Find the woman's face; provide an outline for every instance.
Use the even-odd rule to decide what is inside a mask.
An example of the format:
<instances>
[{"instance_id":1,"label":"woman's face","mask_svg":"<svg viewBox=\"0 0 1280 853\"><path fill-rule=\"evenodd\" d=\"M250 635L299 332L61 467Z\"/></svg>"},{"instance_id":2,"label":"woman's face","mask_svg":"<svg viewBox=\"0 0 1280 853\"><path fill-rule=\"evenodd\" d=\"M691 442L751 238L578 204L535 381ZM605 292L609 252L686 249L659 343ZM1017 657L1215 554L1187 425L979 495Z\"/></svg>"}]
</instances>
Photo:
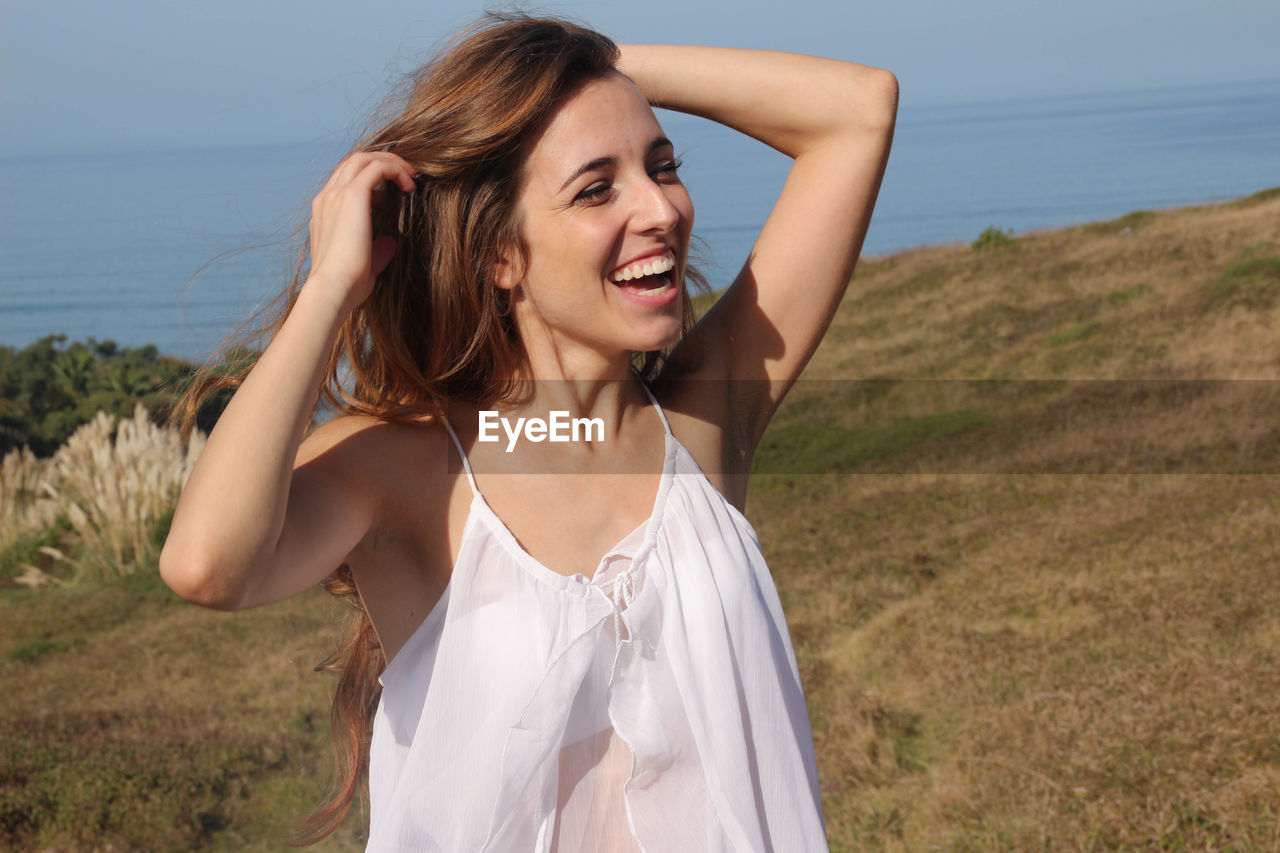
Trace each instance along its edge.
<instances>
[{"instance_id":1,"label":"woman's face","mask_svg":"<svg viewBox=\"0 0 1280 853\"><path fill-rule=\"evenodd\" d=\"M521 276L505 283L521 285L513 309L526 348L548 343L560 354L571 341L613 360L626 351L653 351L672 343L681 332L682 282L694 213L688 192L677 177L675 155L648 104L632 82L618 73L586 84L555 112L527 155L519 204L528 262Z\"/></svg>"}]
</instances>

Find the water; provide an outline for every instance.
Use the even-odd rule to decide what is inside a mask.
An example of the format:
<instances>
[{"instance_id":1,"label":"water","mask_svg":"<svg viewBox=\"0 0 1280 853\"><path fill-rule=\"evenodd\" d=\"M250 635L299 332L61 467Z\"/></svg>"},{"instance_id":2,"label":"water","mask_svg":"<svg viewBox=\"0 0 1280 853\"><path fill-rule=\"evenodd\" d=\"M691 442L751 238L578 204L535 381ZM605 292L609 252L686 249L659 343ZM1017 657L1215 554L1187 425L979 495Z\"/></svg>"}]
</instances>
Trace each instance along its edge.
<instances>
[{"instance_id":1,"label":"water","mask_svg":"<svg viewBox=\"0 0 1280 853\"><path fill-rule=\"evenodd\" d=\"M323 170L311 148L268 148L8 160L0 162L0 343L18 347L48 333L66 333L69 339L110 339L131 346L154 342L162 352L193 358L205 355L259 302L270 297L284 279L290 258L288 237L311 187Z\"/></svg>"},{"instance_id":2,"label":"water","mask_svg":"<svg viewBox=\"0 0 1280 853\"><path fill-rule=\"evenodd\" d=\"M340 145L316 145L0 160L0 343L20 347L48 333L66 333L69 339L111 339L130 347L154 342L165 353L194 358L205 356L247 313L277 291L293 262L291 230L304 223L307 202L340 151ZM916 108L904 92L893 152L863 253L875 255L917 245L972 240L989 225L1023 231L1116 217L1127 212L1233 198L1280 184L1280 85L1280 80L1115 94ZM685 159L684 176L697 207L696 232L709 244L708 272L713 285L726 284L745 257L785 178L788 159L766 147L703 120L662 112L663 125Z\"/></svg>"}]
</instances>

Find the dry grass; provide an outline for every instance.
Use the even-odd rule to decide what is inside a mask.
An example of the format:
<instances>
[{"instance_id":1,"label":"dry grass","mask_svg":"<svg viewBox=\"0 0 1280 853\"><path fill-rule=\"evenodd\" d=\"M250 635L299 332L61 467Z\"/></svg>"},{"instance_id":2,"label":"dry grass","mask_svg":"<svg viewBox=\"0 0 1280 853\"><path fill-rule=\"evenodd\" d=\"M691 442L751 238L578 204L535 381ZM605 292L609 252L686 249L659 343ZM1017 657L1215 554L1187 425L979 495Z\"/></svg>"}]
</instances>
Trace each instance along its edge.
<instances>
[{"instance_id":1,"label":"dry grass","mask_svg":"<svg viewBox=\"0 0 1280 853\"><path fill-rule=\"evenodd\" d=\"M1274 297L1280 294L1280 280L1273 265L1280 254L1280 220L1275 196L1254 203L1180 209L1019 237L1008 247L976 253L964 245L921 249L863 262L852 290L807 378L885 376L923 378L1158 378L1276 378L1280 357L1272 346L1277 320ZM1050 337L1083 323L1097 323L1088 339L1050 347Z\"/></svg>"},{"instance_id":2,"label":"dry grass","mask_svg":"<svg viewBox=\"0 0 1280 853\"><path fill-rule=\"evenodd\" d=\"M283 851L297 821L318 799L329 769L327 713L329 680L311 671L331 646L338 629L337 603L318 591L274 607L234 614L216 613L184 604L165 589L151 568L103 585L84 584L38 591L12 590L0 597L0 793L0 850L185 850ZM358 818L321 850L360 850Z\"/></svg>"},{"instance_id":3,"label":"dry grass","mask_svg":"<svg viewBox=\"0 0 1280 853\"><path fill-rule=\"evenodd\" d=\"M1222 794L1274 778L1280 766L1280 735L1275 725L1280 594L1273 581L1280 544L1271 530L1280 490L1270 477L1207 476L1041 475L1037 476L859 476L822 495L823 514L807 523L832 532L816 545L819 561L798 553L786 562L809 570L781 580L811 703L833 844L846 850L881 845L903 849L1160 849L1181 838L1189 848L1206 849L1210 830L1170 824L1189 809L1216 827L1214 839L1266 850L1277 842L1276 812L1257 797L1228 802Z\"/></svg>"},{"instance_id":4,"label":"dry grass","mask_svg":"<svg viewBox=\"0 0 1280 853\"><path fill-rule=\"evenodd\" d=\"M1130 215L1111 222L1031 235L981 252L958 246L916 250L865 263L806 377L781 411L759 462L781 473L756 478L749 508L779 582L807 691L833 850L1280 850L1280 539L1275 522L1280 504L1280 353L1273 345L1279 289L1271 260L1280 256L1280 191L1225 205ZM245 614L223 615L175 604L141 572L105 587L4 592L0 620L0 842L55 849L131 848L275 849L324 773L325 680L308 672L334 636L332 609L317 594ZM362 829L354 819L331 847L356 849ZM61 766L107 781L94 789L58 776ZM854 383L882 377L929 381Z\"/></svg>"},{"instance_id":5,"label":"dry grass","mask_svg":"<svg viewBox=\"0 0 1280 853\"><path fill-rule=\"evenodd\" d=\"M59 516L67 518L76 535L80 569L105 577L128 573L138 565L152 563L155 555L154 527L171 509L203 445L203 435L198 432L185 444L176 429L157 427L140 404L131 419L117 420L104 412L77 430L49 461L37 460L26 448L6 454L0 473L0 551L14 543L20 536L48 528Z\"/></svg>"},{"instance_id":6,"label":"dry grass","mask_svg":"<svg viewBox=\"0 0 1280 853\"><path fill-rule=\"evenodd\" d=\"M964 246L923 249L865 263L808 375L843 380L800 387L777 420L780 430L820 422L851 430L908 424L933 412L981 412L985 423L859 462L852 474L795 476L815 469L799 452L792 473L759 483L750 508L779 580L809 696L831 843L839 850L1280 850L1280 534L1276 533L1280 463L1280 351L1274 347L1280 258L1280 193L1243 203L1133 215L1108 223L1018 237L1011 246L976 252ZM852 384L878 377L1008 381Z\"/></svg>"},{"instance_id":7,"label":"dry grass","mask_svg":"<svg viewBox=\"0 0 1280 853\"><path fill-rule=\"evenodd\" d=\"M26 447L6 454L0 464L0 546L8 545L20 536L51 527L58 514L58 504L43 493L41 487L45 465Z\"/></svg>"}]
</instances>

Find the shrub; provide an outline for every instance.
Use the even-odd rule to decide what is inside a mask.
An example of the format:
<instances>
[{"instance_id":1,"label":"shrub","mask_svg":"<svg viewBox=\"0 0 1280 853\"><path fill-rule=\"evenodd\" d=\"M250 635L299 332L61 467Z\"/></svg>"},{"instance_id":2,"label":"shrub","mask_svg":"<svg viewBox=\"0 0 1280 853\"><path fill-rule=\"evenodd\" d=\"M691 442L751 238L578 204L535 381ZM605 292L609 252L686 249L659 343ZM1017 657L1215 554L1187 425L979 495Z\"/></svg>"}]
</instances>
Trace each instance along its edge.
<instances>
[{"instance_id":1,"label":"shrub","mask_svg":"<svg viewBox=\"0 0 1280 853\"><path fill-rule=\"evenodd\" d=\"M993 226L988 226L971 245L971 249L978 251L1009 246L1014 242L1013 230L1003 230Z\"/></svg>"},{"instance_id":2,"label":"shrub","mask_svg":"<svg viewBox=\"0 0 1280 853\"><path fill-rule=\"evenodd\" d=\"M65 335L49 335L20 350L0 345L0 456L25 445L38 457L49 457L80 427L105 411L119 418L128 418L141 401L159 424L164 422L197 368L189 362L160 355L153 344L137 348L120 348L112 341L66 342ZM216 394L200 412L197 425L207 433L230 398L230 393Z\"/></svg>"}]
</instances>

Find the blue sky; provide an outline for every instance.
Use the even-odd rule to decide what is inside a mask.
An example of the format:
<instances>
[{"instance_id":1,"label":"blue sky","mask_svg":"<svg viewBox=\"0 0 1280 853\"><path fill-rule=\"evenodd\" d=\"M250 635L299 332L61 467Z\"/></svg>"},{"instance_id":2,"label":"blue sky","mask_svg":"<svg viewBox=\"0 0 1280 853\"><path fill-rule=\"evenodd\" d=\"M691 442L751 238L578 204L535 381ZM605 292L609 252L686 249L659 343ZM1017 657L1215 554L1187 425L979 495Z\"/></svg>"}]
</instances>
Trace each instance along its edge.
<instances>
[{"instance_id":1,"label":"blue sky","mask_svg":"<svg viewBox=\"0 0 1280 853\"><path fill-rule=\"evenodd\" d=\"M155 0L109 3L98 0L0 0L0 155L189 148L300 142L347 136L399 75L420 63L439 40L478 15L485 5L471 2L312 0L222 0L203 3ZM581 0L528 7L577 17L623 41L685 42L780 49L840 57L891 68L900 78L904 107L1250 80L1280 77L1280 2L1273 0L1071 0L1055 2L892 0L871 4L817 0L752 0L687 8L674 0L626 3Z\"/></svg>"}]
</instances>

